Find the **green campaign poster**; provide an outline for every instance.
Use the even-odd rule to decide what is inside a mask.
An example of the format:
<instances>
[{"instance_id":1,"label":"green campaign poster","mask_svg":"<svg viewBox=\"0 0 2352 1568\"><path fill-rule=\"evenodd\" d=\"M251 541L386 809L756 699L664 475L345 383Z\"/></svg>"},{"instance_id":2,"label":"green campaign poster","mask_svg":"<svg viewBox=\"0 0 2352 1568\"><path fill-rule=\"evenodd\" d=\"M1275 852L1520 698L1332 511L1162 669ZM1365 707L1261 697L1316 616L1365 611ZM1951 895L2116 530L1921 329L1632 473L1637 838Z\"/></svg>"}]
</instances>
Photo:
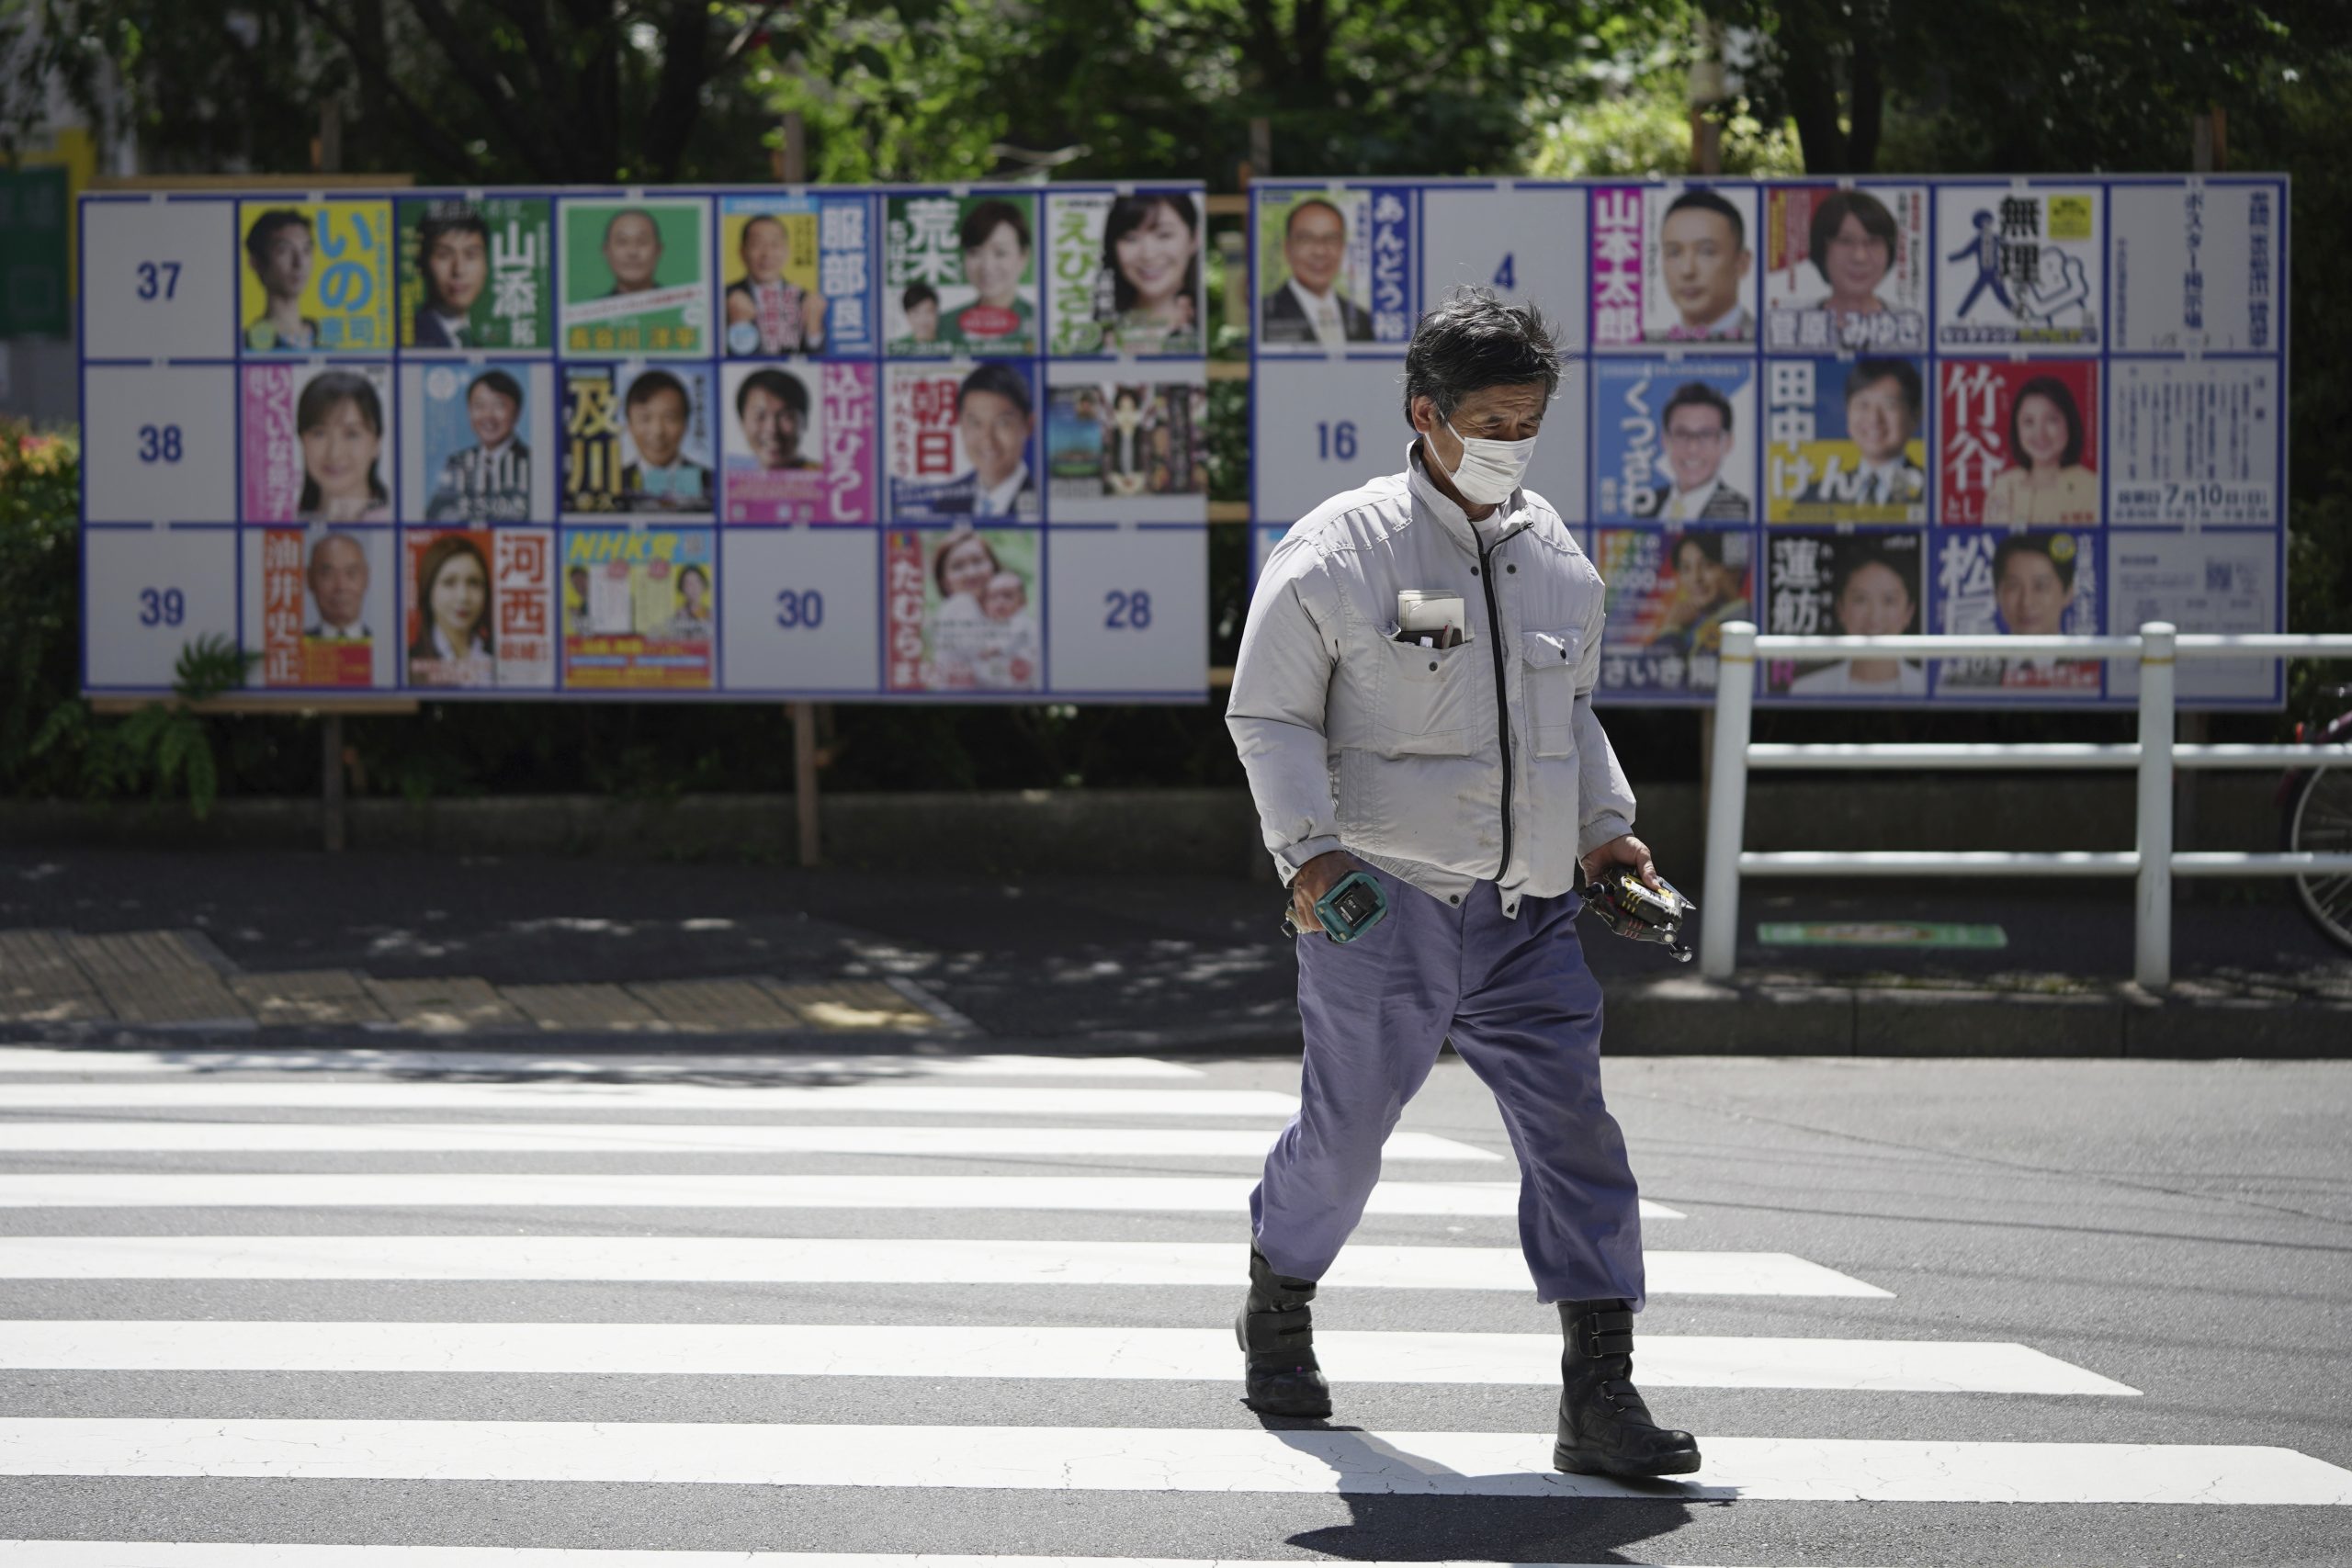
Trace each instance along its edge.
<instances>
[{"instance_id":1,"label":"green campaign poster","mask_svg":"<svg viewBox=\"0 0 2352 1568\"><path fill-rule=\"evenodd\" d=\"M707 355L710 353L711 283L708 252L710 205L705 198L647 197L635 199L566 198L560 206L563 244L560 318L563 352Z\"/></svg>"},{"instance_id":2,"label":"green campaign poster","mask_svg":"<svg viewBox=\"0 0 2352 1568\"><path fill-rule=\"evenodd\" d=\"M493 197L478 199L431 197L403 198L397 203L397 262L400 276L400 345L404 349L545 349L552 346L551 202L546 198Z\"/></svg>"}]
</instances>

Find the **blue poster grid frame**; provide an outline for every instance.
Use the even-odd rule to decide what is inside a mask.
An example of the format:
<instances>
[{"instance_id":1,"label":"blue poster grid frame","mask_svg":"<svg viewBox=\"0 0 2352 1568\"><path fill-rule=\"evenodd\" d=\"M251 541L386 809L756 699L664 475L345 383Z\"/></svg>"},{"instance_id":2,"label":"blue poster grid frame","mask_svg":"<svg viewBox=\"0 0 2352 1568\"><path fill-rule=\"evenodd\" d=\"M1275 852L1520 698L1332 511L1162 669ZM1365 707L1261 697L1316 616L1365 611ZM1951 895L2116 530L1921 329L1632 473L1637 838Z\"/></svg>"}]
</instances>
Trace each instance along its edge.
<instances>
[{"instance_id":1,"label":"blue poster grid frame","mask_svg":"<svg viewBox=\"0 0 2352 1568\"><path fill-rule=\"evenodd\" d=\"M567 515L561 503L560 432L564 362L560 314L564 260L562 211L565 201L625 199L637 195L705 201L709 352L703 355L648 354L634 357L707 366L717 404L727 358L718 319L722 272L720 197L738 195L851 196L865 205L869 299L881 304L881 219L888 195L936 190L997 190L1039 197L1120 189L1182 191L1193 197L1205 223L1205 187L1199 183L1160 181L1046 187L1028 186L680 186L283 187L263 191L85 193L77 203L77 230L94 205L215 204L230 207L225 355L94 359L86 354L86 288L76 289L77 416L87 429L87 372L93 364L123 367L212 367L228 372L233 404L231 469L235 522L200 525L157 519L120 522L89 519L87 464L79 474L81 525L85 533L204 531L230 534L231 637L246 647L245 580L250 532L268 525L243 519L243 367L249 362L239 330L243 244L233 209L243 200L272 198L297 205L328 201L384 201L395 217L384 249L392 333L380 352L270 355L258 363L380 363L387 367L392 404L386 482L393 521L344 525L356 532L379 533L390 540L393 684L361 687L276 686L246 688L252 693L297 704L303 697L415 696L433 701L695 702L844 700L934 704L1032 704L1063 698L1157 705L1196 703L1206 698L1206 678L1190 688L1134 691L1063 689L1054 686L1051 616L1038 617L1045 675L1038 689L999 693L888 690L886 648L876 648L874 683L851 687L734 687L726 682L727 640L723 620L713 622L713 687L704 690L581 688L567 682L563 672L561 583L566 540L579 530L709 528L715 575L726 582L725 553L730 526L764 532L860 530L872 540L877 625L887 637L887 620L877 612L885 591L883 560L888 534L894 531L925 532L953 525L899 522L890 517L882 465L888 439L885 366L922 361L888 355L878 308L869 310L871 349L844 355L831 350L783 357L808 362L861 362L874 365L876 408L868 474L876 516L865 524L728 524L723 521L722 411L714 406L712 515L667 520L627 513L590 522ZM468 688L416 685L410 682L403 633L413 601L402 546L410 531L439 531L453 525L408 522L401 391L405 364L468 365L493 358L550 367L550 429L558 431L553 502L546 519L466 526L493 533L503 526L545 530L553 546L549 595L554 667L548 685ZM398 204L420 199L477 199L488 196L548 201L548 317L552 330L539 350L411 350L401 346ZM1040 400L1038 517L1000 525L1037 532L1039 604L1046 601L1051 554L1051 499L1043 468L1042 412L1050 364L1196 364L1205 372L1206 322L1201 354L1046 355L1051 303L1040 265L1037 354L1001 356L1023 365ZM89 678L90 614L87 551L77 551L77 594L85 612L76 663L81 690L91 695L167 695L168 685L93 684ZM1207 538L1205 523L1111 524L1108 527L1190 532ZM86 243L78 249L86 274L92 264Z\"/></svg>"},{"instance_id":2,"label":"blue poster grid frame","mask_svg":"<svg viewBox=\"0 0 2352 1568\"><path fill-rule=\"evenodd\" d=\"M1604 186L1736 186L1757 190L1758 216L1766 214L1773 189L1866 184L1918 186L1927 189L1926 346L1917 356L1926 368L1920 434L1929 457L1928 515L1918 523L1826 525L1810 530L1852 535L1917 533L1922 543L1920 627L1927 632L1948 630L1933 564L1948 534L1990 536L2020 531L2086 533L2092 536L2099 631L2116 630L2112 554L2117 542L2142 537L2180 538L2211 535L2272 537L2270 627L2284 630L2287 602L2288 389L2290 353L2291 181L2276 174L1925 176L1895 174L1865 177L1767 178L1744 176L1513 181L1512 186L1582 191L1587 241L1585 288L1574 309L1584 325L1584 347L1564 365L1564 373L1584 372L1588 423L1597 418L1589 259L1591 189ZM2171 363L2242 360L2276 366L2275 471L2269 525L2114 525L2110 521L2111 464L2100 462L2098 523L2030 529L1942 522L1940 370L1947 358L2087 361L2097 366L2098 419L2103 447L2109 433L2110 369L2119 360ZM2275 346L2267 351L2132 351L2116 345L2112 286L2116 188L2266 187L2275 192ZM1987 345L1947 355L1936 333L1942 295L1940 220L1935 192L1954 187L2018 190L2097 187L2098 200L2099 336L2089 350L2035 354ZM1756 674L1758 701L1770 706L1847 708L1928 705L1947 710L2119 711L2134 700L2115 693L2112 666L2102 667L2099 692L2071 697L1986 697L1942 691L1939 661L1929 661L1928 696L1808 698L1766 692L1761 666ZM1268 179L1251 186L1247 235L1254 324L1263 199L1336 186L1411 186L1415 191L1417 288L1424 285L1427 252L1419 224L1430 190L1495 190L1498 180L1398 177L1395 179ZM1267 532L1295 521L1266 514L1259 486L1268 455L1259 452L1253 400L1250 561L1254 582L1268 553ZM1748 525L1754 583L1761 595L1770 538L1805 526L1765 523L1762 473L1765 443L1758 439L1754 458L1756 513ZM2190 711L2276 710L2285 703L2285 668L2273 663L2267 695L2184 698ZM1600 478L1587 430L1586 493L1563 521L1589 551L1602 530L1593 499ZM1595 694L1599 705L1712 706L1712 693L1665 694L1605 691ZM1759 394L1773 359L1860 357L1850 350L1835 355L1768 354L1760 320L1756 340L1721 354L1754 360ZM1751 282L1759 310L1763 301L1763 254L1751 236ZM1255 331L1250 344L1253 389L1261 361ZM1638 357L1642 349L1611 350L1611 357ZM1319 355L1323 361L1391 355ZM1288 354L1273 357L1315 361L1317 355Z\"/></svg>"}]
</instances>

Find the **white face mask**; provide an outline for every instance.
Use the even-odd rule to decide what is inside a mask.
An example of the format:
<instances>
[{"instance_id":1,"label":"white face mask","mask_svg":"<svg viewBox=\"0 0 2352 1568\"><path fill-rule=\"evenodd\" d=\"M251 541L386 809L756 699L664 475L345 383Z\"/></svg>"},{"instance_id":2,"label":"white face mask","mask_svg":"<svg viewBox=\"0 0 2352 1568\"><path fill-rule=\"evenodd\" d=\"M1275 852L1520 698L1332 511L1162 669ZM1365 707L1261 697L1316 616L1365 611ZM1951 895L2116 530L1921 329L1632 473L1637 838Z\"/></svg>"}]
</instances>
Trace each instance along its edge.
<instances>
[{"instance_id":1,"label":"white face mask","mask_svg":"<svg viewBox=\"0 0 2352 1568\"><path fill-rule=\"evenodd\" d=\"M1460 494L1474 504L1491 505L1504 502L1518 486L1532 459L1537 437L1516 441L1464 437L1442 417L1442 422L1462 445L1462 456L1450 478Z\"/></svg>"}]
</instances>

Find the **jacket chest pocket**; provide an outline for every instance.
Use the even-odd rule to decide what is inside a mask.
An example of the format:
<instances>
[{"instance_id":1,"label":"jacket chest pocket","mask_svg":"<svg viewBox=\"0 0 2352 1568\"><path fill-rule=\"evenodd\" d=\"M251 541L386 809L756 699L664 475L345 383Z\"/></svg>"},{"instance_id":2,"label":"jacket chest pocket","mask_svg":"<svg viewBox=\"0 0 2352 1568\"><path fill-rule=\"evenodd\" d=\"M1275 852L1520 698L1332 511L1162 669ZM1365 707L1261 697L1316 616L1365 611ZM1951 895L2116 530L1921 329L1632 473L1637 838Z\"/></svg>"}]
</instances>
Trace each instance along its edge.
<instances>
[{"instance_id":1,"label":"jacket chest pocket","mask_svg":"<svg viewBox=\"0 0 2352 1568\"><path fill-rule=\"evenodd\" d=\"M1448 649L1434 649L1396 642L1396 627L1384 628L1378 647L1371 651L1381 673L1376 710L1380 750L1388 755L1468 755L1475 748L1480 661L1491 660L1480 645L1469 642Z\"/></svg>"},{"instance_id":2,"label":"jacket chest pocket","mask_svg":"<svg viewBox=\"0 0 2352 1568\"><path fill-rule=\"evenodd\" d=\"M1580 629L1522 632L1520 636L1527 720L1536 757L1560 758L1575 754L1574 711L1576 675L1581 651Z\"/></svg>"}]
</instances>

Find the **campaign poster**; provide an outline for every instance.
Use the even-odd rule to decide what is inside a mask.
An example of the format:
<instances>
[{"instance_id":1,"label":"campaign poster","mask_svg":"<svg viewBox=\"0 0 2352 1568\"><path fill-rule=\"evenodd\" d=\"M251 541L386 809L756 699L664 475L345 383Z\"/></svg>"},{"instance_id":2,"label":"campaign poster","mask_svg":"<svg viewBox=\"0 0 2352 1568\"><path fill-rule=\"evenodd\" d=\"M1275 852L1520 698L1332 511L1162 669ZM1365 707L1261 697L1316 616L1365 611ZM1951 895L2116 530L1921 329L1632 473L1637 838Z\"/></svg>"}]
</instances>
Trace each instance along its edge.
<instances>
[{"instance_id":1,"label":"campaign poster","mask_svg":"<svg viewBox=\"0 0 2352 1568\"><path fill-rule=\"evenodd\" d=\"M1049 352L1056 355L1130 354L1194 355L1204 354L1206 313L1202 195L1191 189L1148 188L1046 196L1047 272L1052 334Z\"/></svg>"},{"instance_id":2,"label":"campaign poster","mask_svg":"<svg viewBox=\"0 0 2352 1568\"><path fill-rule=\"evenodd\" d=\"M564 353L698 356L711 355L711 273L707 253L708 203L703 198L647 197L634 199L564 198L560 204L562 246L560 322Z\"/></svg>"},{"instance_id":3,"label":"campaign poster","mask_svg":"<svg viewBox=\"0 0 2352 1568\"><path fill-rule=\"evenodd\" d=\"M672 528L650 525L639 530L626 527L567 529L563 552L563 684L571 689L707 690L714 686L717 614L715 531L707 527Z\"/></svg>"},{"instance_id":4,"label":"campaign poster","mask_svg":"<svg viewBox=\"0 0 2352 1568\"><path fill-rule=\"evenodd\" d=\"M1915 636L1925 631L1927 535L1921 530L1853 531L1804 531L1770 532L1764 540L1765 633L1792 636ZM1925 697L1928 688L1924 660L1913 658L1765 660L1765 691L1794 698L1839 701Z\"/></svg>"},{"instance_id":5,"label":"campaign poster","mask_svg":"<svg viewBox=\"0 0 2352 1568\"><path fill-rule=\"evenodd\" d=\"M1592 419L1597 523L1749 522L1755 520L1756 423L1756 362L1744 359L1624 359L1595 361Z\"/></svg>"},{"instance_id":6,"label":"campaign poster","mask_svg":"<svg viewBox=\"0 0 2352 1568\"><path fill-rule=\"evenodd\" d=\"M1050 389L1046 432L1046 462L1052 514L1057 522L1206 521L1207 469L1207 388L1204 381L1109 381L1080 376L1074 367L1057 371Z\"/></svg>"},{"instance_id":7,"label":"campaign poster","mask_svg":"<svg viewBox=\"0 0 2352 1568\"><path fill-rule=\"evenodd\" d=\"M241 343L246 354L388 353L393 345L391 203L383 199L277 200L264 198L238 202L238 222L243 254L240 276Z\"/></svg>"},{"instance_id":8,"label":"campaign poster","mask_svg":"<svg viewBox=\"0 0 2352 1568\"><path fill-rule=\"evenodd\" d=\"M622 513L678 516L711 516L716 504L713 480L716 452L709 394L712 372L707 364L639 362L564 363L562 510L567 513Z\"/></svg>"},{"instance_id":9,"label":"campaign poster","mask_svg":"<svg viewBox=\"0 0 2352 1568\"><path fill-rule=\"evenodd\" d=\"M554 367L542 362L509 360L408 364L401 369L403 469L401 513L407 519L452 525L549 521L554 516L555 457L552 445Z\"/></svg>"},{"instance_id":10,"label":"campaign poster","mask_svg":"<svg viewBox=\"0 0 2352 1568\"><path fill-rule=\"evenodd\" d=\"M2282 345L2284 187L2273 183L2236 184L2190 178L2169 182L2118 184L2109 190L2110 273L2116 348L2128 352L2240 353L2274 351Z\"/></svg>"},{"instance_id":11,"label":"campaign poster","mask_svg":"<svg viewBox=\"0 0 2352 1568\"><path fill-rule=\"evenodd\" d=\"M1591 189L1590 276L1594 347L1606 350L1664 343L1752 344L1758 340L1755 247L1759 195L1753 186L1671 181L1659 184L1596 186Z\"/></svg>"},{"instance_id":12,"label":"campaign poster","mask_svg":"<svg viewBox=\"0 0 2352 1568\"><path fill-rule=\"evenodd\" d=\"M1926 522L1928 491L1925 361L1909 357L1876 355L1849 360L1774 359L1765 362L1765 519L1776 525Z\"/></svg>"},{"instance_id":13,"label":"campaign poster","mask_svg":"<svg viewBox=\"0 0 2352 1568\"><path fill-rule=\"evenodd\" d=\"M2267 361L2199 359L2184 361L2117 360L2109 362L2106 451L2109 491L2107 516L2111 525L2275 525L2278 518L2279 382L2278 366Z\"/></svg>"},{"instance_id":14,"label":"campaign poster","mask_svg":"<svg viewBox=\"0 0 2352 1568\"><path fill-rule=\"evenodd\" d=\"M1035 522L1042 515L1037 460L1039 425L1038 391L1030 365L999 360L939 366L895 365L885 367L884 468L889 520L901 522L987 519Z\"/></svg>"},{"instance_id":15,"label":"campaign poster","mask_svg":"<svg viewBox=\"0 0 2352 1568\"><path fill-rule=\"evenodd\" d=\"M894 692L1004 693L1038 691L1044 672L1038 531L1015 529L976 529L962 525L944 530L894 530L886 535L885 585L886 689Z\"/></svg>"},{"instance_id":16,"label":"campaign poster","mask_svg":"<svg viewBox=\"0 0 2352 1568\"><path fill-rule=\"evenodd\" d=\"M552 203L546 197L486 197L479 198L405 197L396 203L400 277L400 345L403 351L489 349L544 352L553 346Z\"/></svg>"},{"instance_id":17,"label":"campaign poster","mask_svg":"<svg viewBox=\"0 0 2352 1568\"><path fill-rule=\"evenodd\" d=\"M406 682L412 688L550 688L554 680L553 534L548 527L403 529Z\"/></svg>"},{"instance_id":18,"label":"campaign poster","mask_svg":"<svg viewBox=\"0 0 2352 1568\"><path fill-rule=\"evenodd\" d=\"M868 197L779 193L720 197L721 341L729 358L769 357L798 354L869 355L874 351Z\"/></svg>"},{"instance_id":19,"label":"campaign poster","mask_svg":"<svg viewBox=\"0 0 2352 1568\"><path fill-rule=\"evenodd\" d=\"M2169 621L2182 632L2246 635L2278 632L2278 542L2275 534L2110 534L2108 562L2112 584L2111 626L2128 635L2150 621ZM2182 659L2176 667L2176 694L2182 700L2275 701L2278 667L2269 660ZM2125 660L2110 666L2109 695L2137 697L2139 674L2136 661Z\"/></svg>"},{"instance_id":20,"label":"campaign poster","mask_svg":"<svg viewBox=\"0 0 2352 1568\"><path fill-rule=\"evenodd\" d=\"M722 373L724 442L724 519L732 524L858 524L876 521L874 468L876 448L876 367L871 364L805 361L726 366Z\"/></svg>"},{"instance_id":21,"label":"campaign poster","mask_svg":"<svg viewBox=\"0 0 2352 1568\"><path fill-rule=\"evenodd\" d=\"M2097 186L1943 186L1936 190L1939 262L1937 344L1947 352L1983 348L2085 350L2101 344L2104 243L2099 217L2104 195Z\"/></svg>"},{"instance_id":22,"label":"campaign poster","mask_svg":"<svg viewBox=\"0 0 2352 1568\"><path fill-rule=\"evenodd\" d=\"M1593 559L1607 588L1599 689L1606 695L1653 698L1712 693L1719 681L1721 630L1730 620L1754 620L1753 532L1743 528L1697 528L1671 531L1645 528L1602 528L1595 532Z\"/></svg>"},{"instance_id":23,"label":"campaign poster","mask_svg":"<svg viewBox=\"0 0 2352 1568\"><path fill-rule=\"evenodd\" d=\"M1763 242L1765 342L1767 351L1811 354L1917 355L1928 350L1928 279L1927 186L1917 185L1774 186L1767 195Z\"/></svg>"},{"instance_id":24,"label":"campaign poster","mask_svg":"<svg viewBox=\"0 0 2352 1568\"><path fill-rule=\"evenodd\" d=\"M311 362L245 366L242 372L243 522L381 523L392 520L392 377L388 365Z\"/></svg>"},{"instance_id":25,"label":"campaign poster","mask_svg":"<svg viewBox=\"0 0 2352 1568\"><path fill-rule=\"evenodd\" d=\"M2089 532L1945 529L1936 535L1936 592L1940 601L1940 633L1957 636L2090 636L2103 631L2097 535ZM2102 694L2103 660L2046 657L1943 659L1936 681L1939 694L1982 698L2098 697Z\"/></svg>"},{"instance_id":26,"label":"campaign poster","mask_svg":"<svg viewBox=\"0 0 2352 1568\"><path fill-rule=\"evenodd\" d=\"M2098 523L2101 513L2098 362L2076 359L2036 362L1952 360L1941 362L1937 420L1939 514L1947 524L2044 526Z\"/></svg>"},{"instance_id":27,"label":"campaign poster","mask_svg":"<svg viewBox=\"0 0 2352 1568\"><path fill-rule=\"evenodd\" d=\"M1040 353L1038 235L1040 197L1028 191L995 190L978 194L892 195L886 197L882 294L887 354L897 356L1035 355Z\"/></svg>"},{"instance_id":28,"label":"campaign poster","mask_svg":"<svg viewBox=\"0 0 2352 1568\"><path fill-rule=\"evenodd\" d=\"M333 529L315 525L262 528L246 536L246 644L262 654L252 679L264 688L365 689L392 683L394 574L390 529Z\"/></svg>"},{"instance_id":29,"label":"campaign poster","mask_svg":"<svg viewBox=\"0 0 2352 1568\"><path fill-rule=\"evenodd\" d=\"M1260 189L1256 194L1257 346L1261 353L1327 353L1405 347L1410 337L1418 309L1412 205L1418 194L1409 187L1376 186L1303 189Z\"/></svg>"}]
</instances>

